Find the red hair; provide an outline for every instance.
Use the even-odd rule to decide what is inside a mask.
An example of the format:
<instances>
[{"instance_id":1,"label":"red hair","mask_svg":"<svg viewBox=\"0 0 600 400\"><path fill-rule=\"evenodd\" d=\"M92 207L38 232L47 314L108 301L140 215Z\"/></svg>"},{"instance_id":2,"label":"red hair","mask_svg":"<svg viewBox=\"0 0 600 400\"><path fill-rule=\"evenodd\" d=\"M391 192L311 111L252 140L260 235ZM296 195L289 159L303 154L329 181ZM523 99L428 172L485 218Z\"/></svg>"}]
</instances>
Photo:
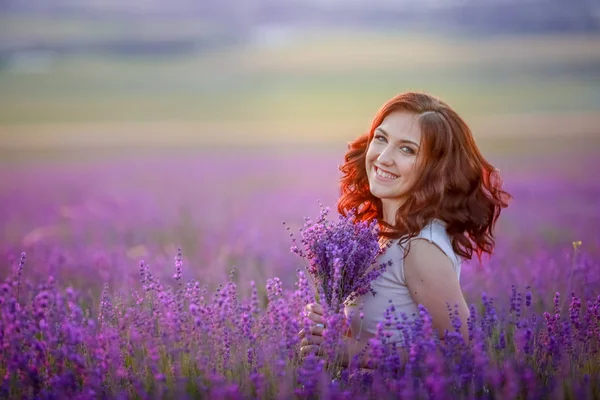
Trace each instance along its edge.
<instances>
[{"instance_id":1,"label":"red hair","mask_svg":"<svg viewBox=\"0 0 600 400\"><path fill-rule=\"evenodd\" d=\"M507 207L511 196L502 189L502 180L498 172L482 155L476 145L469 127L455 111L440 99L424 93L407 92L397 95L384 104L375 116L369 131L350 143L343 163L339 168L342 173L340 197L338 201L338 211L345 216L352 210L357 211L357 219L362 221L376 218L384 229L381 236L407 241L418 234L428 222L436 218L444 221L455 253L466 259L471 259L474 251L480 260L483 253L492 254L495 245L493 230L501 209ZM367 150L377 128L388 114L395 111L405 111L417 114L422 135L418 163L419 171L416 179L397 212L394 226L383 221L382 202L370 192L365 162Z\"/></svg>"}]
</instances>

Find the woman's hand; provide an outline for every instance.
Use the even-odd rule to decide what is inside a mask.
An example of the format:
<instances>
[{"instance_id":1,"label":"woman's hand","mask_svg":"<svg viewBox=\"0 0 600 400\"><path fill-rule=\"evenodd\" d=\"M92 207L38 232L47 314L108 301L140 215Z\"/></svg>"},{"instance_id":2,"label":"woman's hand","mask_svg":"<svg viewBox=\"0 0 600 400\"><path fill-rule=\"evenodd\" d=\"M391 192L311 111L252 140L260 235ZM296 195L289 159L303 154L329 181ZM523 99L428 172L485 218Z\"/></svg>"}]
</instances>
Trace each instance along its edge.
<instances>
[{"instance_id":1,"label":"woman's hand","mask_svg":"<svg viewBox=\"0 0 600 400\"><path fill-rule=\"evenodd\" d=\"M299 333L299 337L302 339L300 343L301 346L300 351L301 356L303 357L311 353L319 355L323 355L320 351L320 345L323 341L324 320L323 315L323 309L321 305L316 303L310 303L305 308L305 316L310 319L311 323L312 323L308 330L302 329Z\"/></svg>"}]
</instances>

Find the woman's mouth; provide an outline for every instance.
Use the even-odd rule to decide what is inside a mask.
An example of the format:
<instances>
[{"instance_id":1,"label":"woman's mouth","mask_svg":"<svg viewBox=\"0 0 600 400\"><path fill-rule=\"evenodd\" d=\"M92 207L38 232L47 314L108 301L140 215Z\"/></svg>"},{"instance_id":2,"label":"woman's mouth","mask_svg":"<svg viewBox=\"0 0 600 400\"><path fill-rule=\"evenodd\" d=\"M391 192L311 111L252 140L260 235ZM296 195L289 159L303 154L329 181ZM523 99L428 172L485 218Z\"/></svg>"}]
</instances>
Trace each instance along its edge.
<instances>
[{"instance_id":1,"label":"woman's mouth","mask_svg":"<svg viewBox=\"0 0 600 400\"><path fill-rule=\"evenodd\" d=\"M397 179L399 176L383 170L375 166L374 168L375 168L376 175L377 177L382 179L383 180L389 181Z\"/></svg>"}]
</instances>

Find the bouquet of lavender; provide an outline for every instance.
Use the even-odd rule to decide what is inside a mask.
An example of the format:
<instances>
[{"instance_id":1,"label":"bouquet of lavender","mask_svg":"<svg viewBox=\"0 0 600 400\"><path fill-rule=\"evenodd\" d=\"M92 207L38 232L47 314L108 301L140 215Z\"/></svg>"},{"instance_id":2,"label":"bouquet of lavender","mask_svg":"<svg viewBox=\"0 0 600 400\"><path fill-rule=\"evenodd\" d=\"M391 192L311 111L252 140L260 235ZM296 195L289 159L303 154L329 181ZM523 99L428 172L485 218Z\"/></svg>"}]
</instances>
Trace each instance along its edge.
<instances>
[{"instance_id":1,"label":"bouquet of lavender","mask_svg":"<svg viewBox=\"0 0 600 400\"><path fill-rule=\"evenodd\" d=\"M305 218L304 228L300 229L302 249L296 244L296 238L292 239L294 244L290 250L305 259L308 263L308 272L316 286L317 297L320 292L330 309L337 311L344 302L350 302L369 291L374 293L369 283L381 274L385 265L374 266L381 249L378 242L379 232L377 221L369 223L356 220L355 213L350 213L346 218L340 215L337 221L331 221L326 218L330 209L321 205L321 210L318 220L312 224L310 218Z\"/></svg>"}]
</instances>

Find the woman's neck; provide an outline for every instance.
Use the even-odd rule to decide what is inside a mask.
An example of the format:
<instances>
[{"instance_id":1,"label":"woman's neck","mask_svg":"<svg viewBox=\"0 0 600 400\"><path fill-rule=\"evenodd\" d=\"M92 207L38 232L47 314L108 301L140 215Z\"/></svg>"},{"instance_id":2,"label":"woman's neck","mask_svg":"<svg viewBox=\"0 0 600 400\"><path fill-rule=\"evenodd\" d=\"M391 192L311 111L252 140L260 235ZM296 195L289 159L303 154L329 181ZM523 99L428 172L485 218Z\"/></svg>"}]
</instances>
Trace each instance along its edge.
<instances>
[{"instance_id":1,"label":"woman's neck","mask_svg":"<svg viewBox=\"0 0 600 400\"><path fill-rule=\"evenodd\" d=\"M382 200L382 207L383 221L388 224L392 226L396 226L396 215L399 208L401 204L398 200L394 201L388 200Z\"/></svg>"}]
</instances>

